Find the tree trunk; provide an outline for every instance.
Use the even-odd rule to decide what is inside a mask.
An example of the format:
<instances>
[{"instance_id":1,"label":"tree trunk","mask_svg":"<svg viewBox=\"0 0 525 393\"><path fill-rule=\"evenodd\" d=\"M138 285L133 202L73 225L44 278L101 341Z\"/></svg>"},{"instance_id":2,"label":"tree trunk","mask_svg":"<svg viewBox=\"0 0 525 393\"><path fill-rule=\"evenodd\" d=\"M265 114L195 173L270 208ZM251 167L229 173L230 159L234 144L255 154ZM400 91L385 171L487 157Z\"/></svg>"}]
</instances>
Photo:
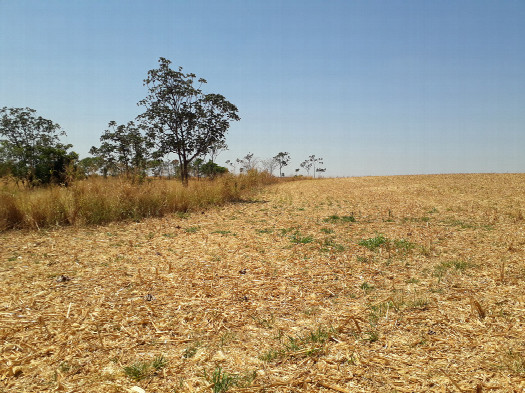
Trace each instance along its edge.
<instances>
[{"instance_id":1,"label":"tree trunk","mask_svg":"<svg viewBox=\"0 0 525 393\"><path fill-rule=\"evenodd\" d=\"M183 186L186 187L188 186L189 182L188 166L187 162L183 162L181 166L181 178Z\"/></svg>"}]
</instances>

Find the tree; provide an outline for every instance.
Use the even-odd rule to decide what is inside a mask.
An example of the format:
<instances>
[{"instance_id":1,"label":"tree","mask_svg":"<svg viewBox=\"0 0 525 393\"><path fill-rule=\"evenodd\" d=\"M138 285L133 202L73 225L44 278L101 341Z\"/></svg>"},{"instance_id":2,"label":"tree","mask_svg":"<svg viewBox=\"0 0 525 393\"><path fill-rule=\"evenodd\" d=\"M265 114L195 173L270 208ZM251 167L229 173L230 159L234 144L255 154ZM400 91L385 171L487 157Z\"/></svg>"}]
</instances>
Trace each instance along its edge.
<instances>
[{"instance_id":1,"label":"tree","mask_svg":"<svg viewBox=\"0 0 525 393\"><path fill-rule=\"evenodd\" d=\"M103 168L104 164L103 160L99 157L86 157L79 161L78 164L79 169L85 177L94 175L98 172Z\"/></svg>"},{"instance_id":2,"label":"tree","mask_svg":"<svg viewBox=\"0 0 525 393\"><path fill-rule=\"evenodd\" d=\"M326 168L318 168L317 167L316 172L321 173L322 173L326 172Z\"/></svg>"},{"instance_id":3,"label":"tree","mask_svg":"<svg viewBox=\"0 0 525 393\"><path fill-rule=\"evenodd\" d=\"M313 164L311 161L307 160L305 160L299 165L303 168L306 169L307 173L308 177L310 172L310 171Z\"/></svg>"},{"instance_id":4,"label":"tree","mask_svg":"<svg viewBox=\"0 0 525 393\"><path fill-rule=\"evenodd\" d=\"M271 158L265 159L261 161L262 166L263 170L267 171L269 174L273 175L274 170L275 170L278 165L278 164L275 158L273 157Z\"/></svg>"},{"instance_id":5,"label":"tree","mask_svg":"<svg viewBox=\"0 0 525 393\"><path fill-rule=\"evenodd\" d=\"M275 156L273 157L276 161L279 168L279 172L281 177L283 176L282 169L285 165L286 167L290 161L290 154L287 152L280 152Z\"/></svg>"},{"instance_id":6,"label":"tree","mask_svg":"<svg viewBox=\"0 0 525 393\"><path fill-rule=\"evenodd\" d=\"M224 142L226 133L232 121L240 120L237 107L228 101L221 94L204 94L200 87L207 82L203 79L198 79L199 87L193 86L197 75L190 73L184 74L180 66L177 71L170 68L171 61L161 57L159 61L159 68L148 71L148 76L144 81L144 85L148 87L149 95L138 103L147 109L139 117L149 128L148 135L156 142L158 155L163 156L170 153L177 154L180 164L181 178L184 185L188 184L190 164L195 158L205 156L212 147Z\"/></svg>"},{"instance_id":7,"label":"tree","mask_svg":"<svg viewBox=\"0 0 525 393\"><path fill-rule=\"evenodd\" d=\"M214 178L218 175L220 175L228 172L228 169L224 167L220 166L213 162L213 161L209 160L209 161L201 166L201 172L203 175L213 179Z\"/></svg>"},{"instance_id":8,"label":"tree","mask_svg":"<svg viewBox=\"0 0 525 393\"><path fill-rule=\"evenodd\" d=\"M103 160L104 164L104 170L105 176L110 169L115 173L122 173L127 176L136 175L145 176L146 171L151 154L150 153L151 143L143 134L141 126L136 126L134 122L130 121L127 125L117 125L116 121L112 121L108 124L108 128L100 138L101 147L91 147L90 154Z\"/></svg>"},{"instance_id":9,"label":"tree","mask_svg":"<svg viewBox=\"0 0 525 393\"><path fill-rule=\"evenodd\" d=\"M218 155L223 151L228 150L228 148L227 144L223 141L219 141L216 143L211 145L208 153L210 157L210 161L214 163Z\"/></svg>"},{"instance_id":10,"label":"tree","mask_svg":"<svg viewBox=\"0 0 525 393\"><path fill-rule=\"evenodd\" d=\"M315 179L315 173L318 172L325 172L326 170L327 169L323 169L317 168L318 165L322 165L323 163L323 158L316 158L316 156L314 155L310 155L307 160L304 161L299 165L305 169L306 169L308 176L313 166L313 171L314 177Z\"/></svg>"},{"instance_id":11,"label":"tree","mask_svg":"<svg viewBox=\"0 0 525 393\"><path fill-rule=\"evenodd\" d=\"M191 166L191 168L193 172L193 176L200 178L201 174L201 167L204 163L204 159L197 157L193 162Z\"/></svg>"},{"instance_id":12,"label":"tree","mask_svg":"<svg viewBox=\"0 0 525 393\"><path fill-rule=\"evenodd\" d=\"M254 157L254 153L249 153L241 159L236 159L236 161L240 166L240 172L247 172L256 168L257 163L258 159Z\"/></svg>"},{"instance_id":13,"label":"tree","mask_svg":"<svg viewBox=\"0 0 525 393\"><path fill-rule=\"evenodd\" d=\"M59 125L49 120L36 115L36 110L29 108L11 108L3 107L0 111L0 136L4 138L0 140L0 165L4 173L8 172L17 179L30 186L53 183L67 183L67 175L68 167L72 166L79 157L75 152L68 152L72 145L60 143L60 136L66 135Z\"/></svg>"}]
</instances>

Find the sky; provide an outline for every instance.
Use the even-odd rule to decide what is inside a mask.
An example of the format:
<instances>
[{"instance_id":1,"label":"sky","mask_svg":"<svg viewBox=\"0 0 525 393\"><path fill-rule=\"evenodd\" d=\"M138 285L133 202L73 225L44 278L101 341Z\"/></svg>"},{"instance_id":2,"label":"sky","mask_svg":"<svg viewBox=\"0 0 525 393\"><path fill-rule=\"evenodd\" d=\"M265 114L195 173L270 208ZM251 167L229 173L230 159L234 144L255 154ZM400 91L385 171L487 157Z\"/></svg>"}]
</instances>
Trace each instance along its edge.
<instances>
[{"instance_id":1,"label":"sky","mask_svg":"<svg viewBox=\"0 0 525 393\"><path fill-rule=\"evenodd\" d=\"M133 120L145 109L136 104L148 94L143 82L149 69L157 68L160 56L172 60L172 66L206 79L205 93L220 93L238 107L241 120L232 124L226 138L230 149L217 157L220 164L252 153L262 160L289 151L292 161L283 171L290 176L310 154L323 158L326 176L351 176L491 172L525 172L525 1L445 0L353 0L186 0L98 0L55 1L0 0L0 107L31 107L40 115L61 125L68 135L66 140L83 159L113 119L120 124Z\"/></svg>"}]
</instances>

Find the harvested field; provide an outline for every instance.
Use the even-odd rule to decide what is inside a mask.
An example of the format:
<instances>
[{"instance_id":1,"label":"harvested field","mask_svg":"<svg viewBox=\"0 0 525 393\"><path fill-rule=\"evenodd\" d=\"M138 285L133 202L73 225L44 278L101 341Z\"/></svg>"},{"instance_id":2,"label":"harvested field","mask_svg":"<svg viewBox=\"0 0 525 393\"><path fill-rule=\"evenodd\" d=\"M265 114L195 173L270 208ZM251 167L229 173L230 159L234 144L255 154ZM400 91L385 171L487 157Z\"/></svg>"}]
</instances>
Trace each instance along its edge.
<instances>
[{"instance_id":1,"label":"harvested field","mask_svg":"<svg viewBox=\"0 0 525 393\"><path fill-rule=\"evenodd\" d=\"M525 391L525 174L484 174L353 178L300 181L270 186L252 200L190 214L89 228L66 228L39 232L15 231L0 233L0 392L127 392L138 387L147 392L463 392L481 391L520 392Z\"/></svg>"}]
</instances>

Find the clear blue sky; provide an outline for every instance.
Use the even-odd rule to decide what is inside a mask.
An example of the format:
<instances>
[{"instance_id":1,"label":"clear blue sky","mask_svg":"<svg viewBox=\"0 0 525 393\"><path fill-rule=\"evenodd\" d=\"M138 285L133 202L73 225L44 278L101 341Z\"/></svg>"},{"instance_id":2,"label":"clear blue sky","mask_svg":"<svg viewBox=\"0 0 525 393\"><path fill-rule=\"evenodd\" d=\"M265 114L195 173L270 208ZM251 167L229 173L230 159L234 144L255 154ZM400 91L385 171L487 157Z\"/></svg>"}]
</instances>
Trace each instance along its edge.
<instances>
[{"instance_id":1,"label":"clear blue sky","mask_svg":"<svg viewBox=\"0 0 525 393\"><path fill-rule=\"evenodd\" d=\"M231 150L219 156L219 163L251 153L265 159L281 151L290 151L293 163L284 171L289 175L311 153L324 158L328 176L378 175L465 172L525 172L525 1L480 0L446 1L346 0L232 1L148 1L144 0L58 1L0 0L0 107L32 107L41 115L58 123L68 132L67 142L84 158L92 145L96 145L110 120L125 124L143 110L135 104L148 93L141 83L150 69L157 67L159 56L172 60L173 64L208 80L205 92L220 93L237 106L242 120L232 125L227 140Z\"/></svg>"}]
</instances>

